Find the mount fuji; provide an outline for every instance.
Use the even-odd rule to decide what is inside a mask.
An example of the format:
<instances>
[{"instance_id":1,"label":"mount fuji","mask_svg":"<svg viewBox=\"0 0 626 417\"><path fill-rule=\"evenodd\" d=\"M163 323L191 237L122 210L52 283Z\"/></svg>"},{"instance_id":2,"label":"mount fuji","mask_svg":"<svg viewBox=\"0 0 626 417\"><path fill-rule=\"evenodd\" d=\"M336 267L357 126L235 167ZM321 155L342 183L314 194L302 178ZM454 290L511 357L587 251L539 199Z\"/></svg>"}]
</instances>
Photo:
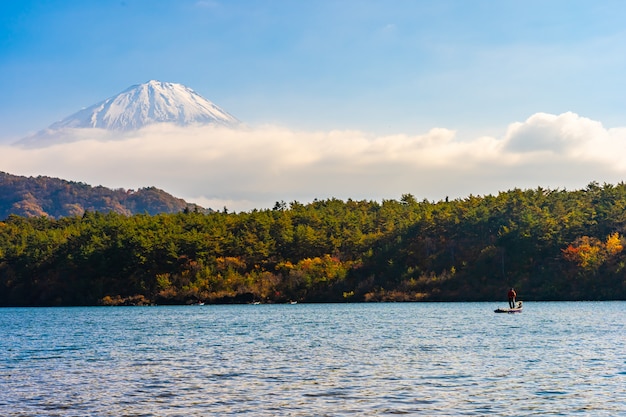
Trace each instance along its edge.
<instances>
[{"instance_id":1,"label":"mount fuji","mask_svg":"<svg viewBox=\"0 0 626 417\"><path fill-rule=\"evenodd\" d=\"M117 95L77 112L39 132L32 136L20 140L15 144L26 146L35 146L64 142L63 137L75 129L100 129L116 132L127 132L137 130L147 126L159 123L169 123L179 126L206 124L230 127L234 127L240 124L239 120L210 101L201 96L191 89L181 84L152 80L145 83L132 86Z\"/></svg>"}]
</instances>

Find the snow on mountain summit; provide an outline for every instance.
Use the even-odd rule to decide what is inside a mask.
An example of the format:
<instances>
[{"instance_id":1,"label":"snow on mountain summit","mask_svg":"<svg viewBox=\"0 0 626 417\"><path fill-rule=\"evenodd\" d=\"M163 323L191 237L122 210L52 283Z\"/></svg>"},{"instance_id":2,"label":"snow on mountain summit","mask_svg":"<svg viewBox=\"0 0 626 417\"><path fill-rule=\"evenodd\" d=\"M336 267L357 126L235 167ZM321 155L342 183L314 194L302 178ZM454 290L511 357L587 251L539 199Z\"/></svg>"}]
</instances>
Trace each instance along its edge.
<instances>
[{"instance_id":1,"label":"snow on mountain summit","mask_svg":"<svg viewBox=\"0 0 626 417\"><path fill-rule=\"evenodd\" d=\"M205 124L232 127L239 125L239 120L216 105L182 84L163 82L152 80L146 83L132 86L119 94L75 113L64 119L33 135L18 141L16 145L31 147L46 146L75 140L69 132L87 131L92 128L101 129L105 131L122 132L132 131L158 123L170 123L180 126L196 124Z\"/></svg>"},{"instance_id":2,"label":"snow on mountain summit","mask_svg":"<svg viewBox=\"0 0 626 417\"><path fill-rule=\"evenodd\" d=\"M50 126L49 130L57 130L65 128L99 128L109 130L126 131L139 129L145 126L156 123L173 123L181 126L198 123L203 124L208 123L229 126L235 125L239 123L237 119L191 89L181 84L163 82L152 80L146 83L133 86L117 95L78 112Z\"/></svg>"}]
</instances>

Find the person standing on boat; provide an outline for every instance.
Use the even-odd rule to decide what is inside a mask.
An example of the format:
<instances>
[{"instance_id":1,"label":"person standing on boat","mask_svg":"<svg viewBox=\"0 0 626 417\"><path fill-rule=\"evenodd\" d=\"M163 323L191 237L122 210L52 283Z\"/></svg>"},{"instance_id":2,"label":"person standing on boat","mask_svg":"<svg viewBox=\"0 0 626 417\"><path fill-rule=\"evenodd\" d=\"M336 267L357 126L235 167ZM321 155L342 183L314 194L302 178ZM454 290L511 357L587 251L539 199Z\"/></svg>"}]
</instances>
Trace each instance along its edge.
<instances>
[{"instance_id":1,"label":"person standing on boat","mask_svg":"<svg viewBox=\"0 0 626 417\"><path fill-rule=\"evenodd\" d=\"M511 288L508 293L508 300L510 308L515 308L516 294L514 288Z\"/></svg>"}]
</instances>

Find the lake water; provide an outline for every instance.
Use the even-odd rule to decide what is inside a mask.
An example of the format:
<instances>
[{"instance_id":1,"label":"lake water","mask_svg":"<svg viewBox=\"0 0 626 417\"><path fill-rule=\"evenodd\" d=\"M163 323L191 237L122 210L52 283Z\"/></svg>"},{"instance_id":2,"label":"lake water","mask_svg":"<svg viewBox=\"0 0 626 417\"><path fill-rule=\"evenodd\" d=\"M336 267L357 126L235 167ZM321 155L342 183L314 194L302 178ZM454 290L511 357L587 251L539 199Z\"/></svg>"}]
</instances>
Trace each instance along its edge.
<instances>
[{"instance_id":1,"label":"lake water","mask_svg":"<svg viewBox=\"0 0 626 417\"><path fill-rule=\"evenodd\" d=\"M285 416L367 416L390 415L443 416L484 415L511 416L626 416L626 302L525 303L523 314L493 314L495 307L506 307L506 303L416 303L151 307L39 308L0 308L0 416L197 416L218 415Z\"/></svg>"}]
</instances>

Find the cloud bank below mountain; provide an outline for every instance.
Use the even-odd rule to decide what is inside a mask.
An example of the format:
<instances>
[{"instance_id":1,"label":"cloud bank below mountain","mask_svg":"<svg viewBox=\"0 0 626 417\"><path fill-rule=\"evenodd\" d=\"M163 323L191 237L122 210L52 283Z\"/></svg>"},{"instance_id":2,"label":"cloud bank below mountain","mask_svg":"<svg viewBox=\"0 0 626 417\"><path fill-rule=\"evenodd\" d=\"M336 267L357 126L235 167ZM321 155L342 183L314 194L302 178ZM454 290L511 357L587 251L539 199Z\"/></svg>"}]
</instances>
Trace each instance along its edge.
<instances>
[{"instance_id":1,"label":"cloud bank below mountain","mask_svg":"<svg viewBox=\"0 0 626 417\"><path fill-rule=\"evenodd\" d=\"M153 125L135 132L113 133L96 129L66 130L68 142L41 148L27 149L11 146L0 146L0 168L17 175L45 175L115 188L135 188L155 186L183 199L214 209L244 210L271 208L276 201L309 201L328 198L380 200L398 198L409 192L419 199L437 200L495 193L515 188L582 188L592 181L614 183L622 181L626 173L626 128L607 129L599 122L571 113L556 114L536 113L525 121L511 124L501 137L484 136L460 140L454 130L439 127L418 135L403 134L378 136L358 131L296 131L272 125L236 129L214 126L193 126Z\"/></svg>"}]
</instances>

